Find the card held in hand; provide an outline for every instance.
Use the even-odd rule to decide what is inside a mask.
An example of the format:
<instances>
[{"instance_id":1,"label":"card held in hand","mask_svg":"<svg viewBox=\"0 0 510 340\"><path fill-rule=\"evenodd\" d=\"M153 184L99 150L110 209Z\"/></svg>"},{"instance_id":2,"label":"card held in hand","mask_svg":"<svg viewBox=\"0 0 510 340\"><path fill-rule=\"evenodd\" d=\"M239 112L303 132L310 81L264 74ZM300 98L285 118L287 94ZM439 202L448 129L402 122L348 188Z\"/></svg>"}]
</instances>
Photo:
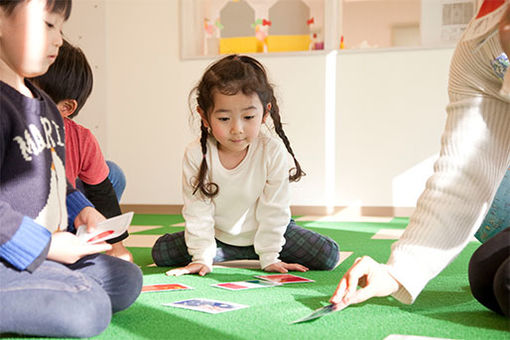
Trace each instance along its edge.
<instances>
[{"instance_id":1,"label":"card held in hand","mask_svg":"<svg viewBox=\"0 0 510 340\"><path fill-rule=\"evenodd\" d=\"M127 213L113 217L102 222L98 223L94 231L90 232L87 231L87 227L83 225L77 228L76 236L81 239L87 243L93 244L105 241L119 236L126 232L132 220L134 214L132 211Z\"/></svg>"},{"instance_id":2,"label":"card held in hand","mask_svg":"<svg viewBox=\"0 0 510 340\"><path fill-rule=\"evenodd\" d=\"M292 322L290 323L293 324L300 323L313 320L336 311L340 311L346 307L346 305L334 304L330 304L328 305L317 309L307 316Z\"/></svg>"}]
</instances>

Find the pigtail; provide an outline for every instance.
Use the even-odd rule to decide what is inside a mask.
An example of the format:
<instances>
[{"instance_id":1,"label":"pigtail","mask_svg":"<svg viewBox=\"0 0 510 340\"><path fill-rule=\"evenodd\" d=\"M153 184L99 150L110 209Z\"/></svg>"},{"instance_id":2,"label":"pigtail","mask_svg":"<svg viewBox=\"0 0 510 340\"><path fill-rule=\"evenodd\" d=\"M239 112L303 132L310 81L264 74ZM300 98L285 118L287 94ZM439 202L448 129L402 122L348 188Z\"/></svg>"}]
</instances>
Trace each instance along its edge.
<instances>
[{"instance_id":1,"label":"pigtail","mask_svg":"<svg viewBox=\"0 0 510 340\"><path fill-rule=\"evenodd\" d=\"M279 112L279 108L276 99L273 94L271 100L271 105L270 114L273 121L274 126L275 130L278 135L282 140L287 150L291 155L294 161L295 167L289 170L289 180L292 182L296 182L300 180L302 176L305 176L306 174L302 169L294 154L289 141L283 129Z\"/></svg>"},{"instance_id":2,"label":"pigtail","mask_svg":"<svg viewBox=\"0 0 510 340\"><path fill-rule=\"evenodd\" d=\"M193 196L199 189L201 194L208 198L213 198L218 194L219 190L218 185L212 182L206 182L206 178L208 173L208 168L206 160L208 131L203 122L201 122L201 136L200 141L203 158L202 159L199 169L198 177L194 186Z\"/></svg>"}]
</instances>

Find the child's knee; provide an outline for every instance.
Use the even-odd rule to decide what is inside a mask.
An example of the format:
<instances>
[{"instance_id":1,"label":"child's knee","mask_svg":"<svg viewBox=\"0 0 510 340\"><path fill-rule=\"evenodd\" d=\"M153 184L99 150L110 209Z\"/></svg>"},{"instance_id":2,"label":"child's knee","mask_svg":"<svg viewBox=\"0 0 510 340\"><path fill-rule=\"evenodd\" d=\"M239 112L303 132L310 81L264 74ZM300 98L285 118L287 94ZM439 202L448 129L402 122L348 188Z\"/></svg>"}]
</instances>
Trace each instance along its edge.
<instances>
[{"instance_id":1,"label":"child's knee","mask_svg":"<svg viewBox=\"0 0 510 340\"><path fill-rule=\"evenodd\" d=\"M151 250L151 254L155 264L158 266L167 266L168 258L168 236L166 236L170 234L165 234L157 239Z\"/></svg>"},{"instance_id":2,"label":"child's knee","mask_svg":"<svg viewBox=\"0 0 510 340\"><path fill-rule=\"evenodd\" d=\"M333 270L337 266L340 256L339 250L339 246L336 242L329 238L328 237L326 242L322 248L319 253L321 257L321 260L317 270Z\"/></svg>"},{"instance_id":3,"label":"child's knee","mask_svg":"<svg viewBox=\"0 0 510 340\"><path fill-rule=\"evenodd\" d=\"M108 309L101 307L99 312L91 311L87 311L87 313L74 313L72 318L67 323L67 325L59 325L57 326L66 328L61 336L70 337L87 338L96 336L100 334L109 326L111 319L111 307Z\"/></svg>"},{"instance_id":4,"label":"child's knee","mask_svg":"<svg viewBox=\"0 0 510 340\"><path fill-rule=\"evenodd\" d=\"M76 294L67 294L58 298L51 299L55 303L55 307L48 306L48 313L49 317L45 319L48 323L45 328L49 330L49 335L59 337L73 337L86 338L96 336L105 330L108 326L111 320L112 310L110 299L103 289L98 286L92 286L87 292L83 292Z\"/></svg>"},{"instance_id":5,"label":"child's knee","mask_svg":"<svg viewBox=\"0 0 510 340\"><path fill-rule=\"evenodd\" d=\"M124 278L122 286L122 293L119 297L112 301L112 309L113 313L123 310L131 306L138 297L141 291L143 284L143 275L139 267L127 261L123 261L125 262L124 274Z\"/></svg>"},{"instance_id":6,"label":"child's knee","mask_svg":"<svg viewBox=\"0 0 510 340\"><path fill-rule=\"evenodd\" d=\"M187 248L184 239L184 232L177 232L179 233L166 234L157 239L153 247L151 252L154 263L158 266L177 266L187 264L191 259L187 251Z\"/></svg>"}]
</instances>

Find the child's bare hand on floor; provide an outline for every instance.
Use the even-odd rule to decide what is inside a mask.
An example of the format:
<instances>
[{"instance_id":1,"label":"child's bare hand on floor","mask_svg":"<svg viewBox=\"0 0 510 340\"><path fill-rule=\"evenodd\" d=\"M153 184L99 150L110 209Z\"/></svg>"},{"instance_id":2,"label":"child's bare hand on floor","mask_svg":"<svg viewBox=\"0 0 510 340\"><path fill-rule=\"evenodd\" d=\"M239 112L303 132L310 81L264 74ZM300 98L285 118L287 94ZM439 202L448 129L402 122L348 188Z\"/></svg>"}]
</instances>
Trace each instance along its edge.
<instances>
[{"instance_id":1,"label":"child's bare hand on floor","mask_svg":"<svg viewBox=\"0 0 510 340\"><path fill-rule=\"evenodd\" d=\"M198 275L203 276L210 272L210 270L206 265L198 263L191 263L187 265L187 266L170 270L166 272L167 277L168 276L179 276L189 274L193 274L198 273Z\"/></svg>"},{"instance_id":2,"label":"child's bare hand on floor","mask_svg":"<svg viewBox=\"0 0 510 340\"><path fill-rule=\"evenodd\" d=\"M273 272L286 273L290 271L297 271L304 272L308 271L308 268L300 264L294 263L277 262L270 265L264 268L264 271L269 272Z\"/></svg>"}]
</instances>

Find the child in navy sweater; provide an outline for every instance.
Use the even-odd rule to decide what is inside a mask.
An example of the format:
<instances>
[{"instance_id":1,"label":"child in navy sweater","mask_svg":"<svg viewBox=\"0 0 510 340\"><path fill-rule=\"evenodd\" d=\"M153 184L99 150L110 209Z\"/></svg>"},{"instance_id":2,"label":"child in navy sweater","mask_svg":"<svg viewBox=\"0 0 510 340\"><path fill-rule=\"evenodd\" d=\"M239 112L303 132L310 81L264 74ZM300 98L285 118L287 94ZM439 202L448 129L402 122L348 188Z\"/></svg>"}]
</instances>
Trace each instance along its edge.
<instances>
[{"instance_id":1,"label":"child in navy sweater","mask_svg":"<svg viewBox=\"0 0 510 340\"><path fill-rule=\"evenodd\" d=\"M65 175L64 129L61 116L51 99L25 79L43 74L55 59L62 44L61 28L70 14L71 0L0 0L0 278L0 333L14 333L58 337L89 337L99 334L108 326L112 313L126 308L132 304L141 290L142 276L139 268L129 262L99 253L111 249L111 245L104 243L93 245L86 244L67 230L68 226L87 225L90 231L99 222L105 219L80 192L69 185Z\"/></svg>"}]
</instances>

